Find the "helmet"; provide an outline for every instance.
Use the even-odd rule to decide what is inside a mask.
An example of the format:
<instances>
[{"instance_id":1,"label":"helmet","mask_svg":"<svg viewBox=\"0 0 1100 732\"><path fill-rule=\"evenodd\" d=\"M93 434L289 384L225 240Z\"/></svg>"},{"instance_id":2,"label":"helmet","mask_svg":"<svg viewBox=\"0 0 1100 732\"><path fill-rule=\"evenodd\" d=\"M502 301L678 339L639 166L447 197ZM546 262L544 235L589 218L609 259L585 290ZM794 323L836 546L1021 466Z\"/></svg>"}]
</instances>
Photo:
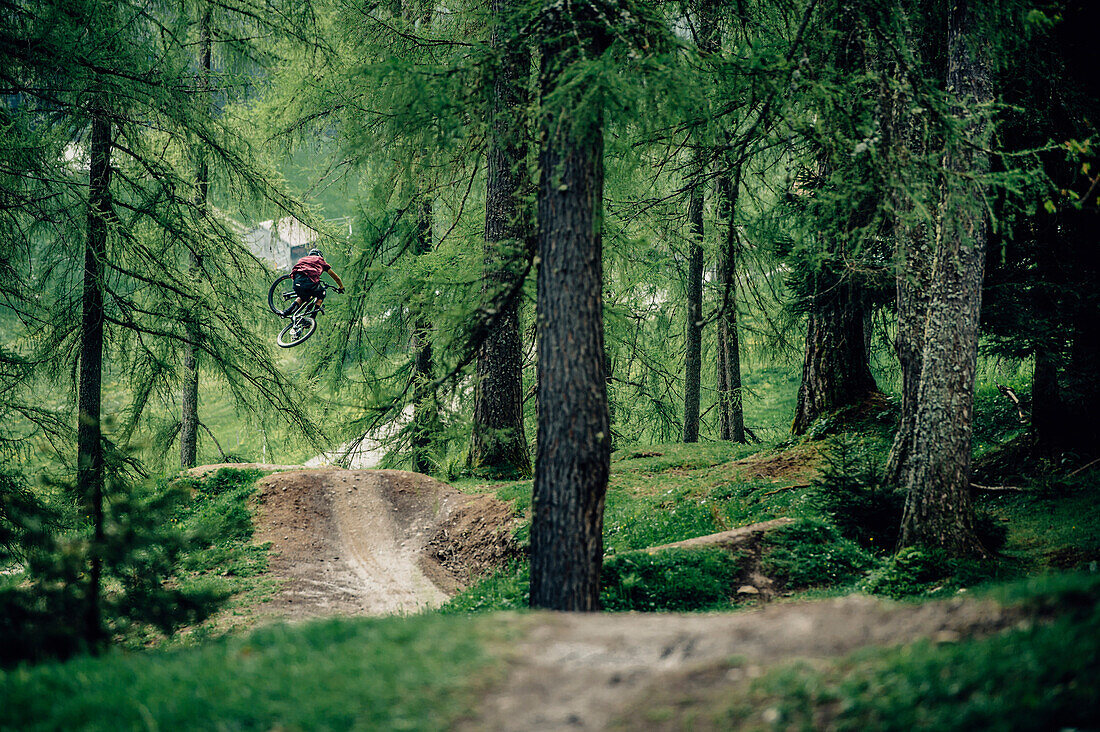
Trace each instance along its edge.
<instances>
[{"instance_id":1,"label":"helmet","mask_svg":"<svg viewBox=\"0 0 1100 732\"><path fill-rule=\"evenodd\" d=\"M318 256L323 258L323 251L317 248L314 248L308 251L308 256Z\"/></svg>"}]
</instances>

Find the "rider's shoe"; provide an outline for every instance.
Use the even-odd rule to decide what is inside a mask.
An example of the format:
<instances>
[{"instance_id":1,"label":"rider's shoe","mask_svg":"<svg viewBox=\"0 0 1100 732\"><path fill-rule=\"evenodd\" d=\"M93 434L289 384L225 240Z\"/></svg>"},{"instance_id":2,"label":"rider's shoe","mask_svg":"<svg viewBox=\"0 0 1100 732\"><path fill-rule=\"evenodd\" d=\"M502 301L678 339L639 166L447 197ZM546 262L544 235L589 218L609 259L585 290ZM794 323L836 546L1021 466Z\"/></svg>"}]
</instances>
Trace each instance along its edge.
<instances>
[{"instance_id":1,"label":"rider's shoe","mask_svg":"<svg viewBox=\"0 0 1100 732\"><path fill-rule=\"evenodd\" d=\"M281 317L287 317L295 311L296 307L295 303L292 303L289 307L285 309L280 312Z\"/></svg>"}]
</instances>

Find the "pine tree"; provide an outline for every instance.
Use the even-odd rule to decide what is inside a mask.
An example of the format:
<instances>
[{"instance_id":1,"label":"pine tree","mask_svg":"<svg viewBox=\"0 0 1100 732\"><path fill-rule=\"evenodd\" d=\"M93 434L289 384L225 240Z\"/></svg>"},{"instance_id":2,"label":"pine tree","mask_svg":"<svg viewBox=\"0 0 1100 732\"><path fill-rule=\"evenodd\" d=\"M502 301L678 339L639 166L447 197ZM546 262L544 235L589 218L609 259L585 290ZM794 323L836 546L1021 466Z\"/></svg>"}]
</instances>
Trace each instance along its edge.
<instances>
[{"instance_id":1,"label":"pine tree","mask_svg":"<svg viewBox=\"0 0 1100 732\"><path fill-rule=\"evenodd\" d=\"M975 533L969 481L974 385L978 345L978 326L988 229L983 178L989 169L988 147L991 134L985 111L993 96L988 67L987 50L980 33L975 7L966 0L959 0L949 11L947 88L955 95L961 134L949 142L945 163L947 178L942 204L925 321L920 380L911 451L904 480L907 493L899 546L941 547L956 555L986 554Z\"/></svg>"},{"instance_id":2,"label":"pine tree","mask_svg":"<svg viewBox=\"0 0 1100 732\"><path fill-rule=\"evenodd\" d=\"M73 452L57 446L60 459L76 457L74 495L83 507L89 525L82 572L68 579L79 584L83 600L82 635L87 648L99 648L108 635L104 596L116 557L107 554L107 506L118 495L138 461L120 449L118 437L128 438L154 390L178 383L179 346L196 344L228 383L241 407L255 412L272 404L303 429L313 431L309 420L297 406L299 393L267 356L267 349L242 313L217 308L221 302L253 298L256 262L225 224L204 206L196 206L195 179L183 141L196 139L218 166L236 179L243 192L293 207L249 162L248 150L235 144L236 133L211 121L205 93L193 98L193 57L181 43L191 18L173 8L144 6L140 11L90 0L78 4L43 2L14 9L0 52L14 103L4 111L15 127L37 136L37 160L19 160L20 169L42 171L40 196L50 205L20 207L21 226L2 232L17 239L32 231L23 271L36 271L25 283L35 303L35 318L26 320L28 341L38 345L37 368L25 377L37 384L65 385L65 373L77 374L73 426L63 433L44 409L30 415L52 433L76 443ZM104 413L104 381L111 376L124 378L134 390L131 423L115 433ZM199 254L216 248L222 256L205 260L202 282L196 282L183 253Z\"/></svg>"},{"instance_id":3,"label":"pine tree","mask_svg":"<svg viewBox=\"0 0 1100 732\"><path fill-rule=\"evenodd\" d=\"M515 278L513 260L528 247L529 236L526 213L521 198L527 186L526 165L526 143L529 136L523 111L526 101L524 81L530 66L530 53L524 46L514 46L509 33L516 12L506 0L493 0L491 7L490 45L500 56L493 82L489 124L485 214L485 293L508 286ZM469 464L474 468L500 474L530 475L530 460L524 425L523 402L522 345L518 305L513 303L505 306L478 353Z\"/></svg>"},{"instance_id":4,"label":"pine tree","mask_svg":"<svg viewBox=\"0 0 1100 732\"><path fill-rule=\"evenodd\" d=\"M601 99L588 99L583 114L575 118L568 111L576 99L563 98L569 79L606 49L609 41L592 6L546 5L540 49L542 58L538 212L538 425L531 536L531 606L561 610L593 611L599 609L599 576L603 553L602 530L604 501L610 465L610 432L605 381L602 300L603 111Z\"/></svg>"}]
</instances>

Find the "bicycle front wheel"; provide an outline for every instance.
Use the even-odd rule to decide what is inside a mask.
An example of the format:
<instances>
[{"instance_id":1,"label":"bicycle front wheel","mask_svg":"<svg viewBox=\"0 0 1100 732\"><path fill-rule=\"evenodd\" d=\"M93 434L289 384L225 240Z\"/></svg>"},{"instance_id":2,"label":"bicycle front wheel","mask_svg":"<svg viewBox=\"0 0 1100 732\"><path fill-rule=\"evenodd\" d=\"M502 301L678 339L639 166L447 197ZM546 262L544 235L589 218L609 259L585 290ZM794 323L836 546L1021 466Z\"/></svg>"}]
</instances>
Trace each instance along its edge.
<instances>
[{"instance_id":1,"label":"bicycle front wheel","mask_svg":"<svg viewBox=\"0 0 1100 732\"><path fill-rule=\"evenodd\" d=\"M293 286L293 279L291 274L284 274L275 280L270 287L268 295L268 302L270 310L277 315L282 315L282 310L286 308L296 297Z\"/></svg>"},{"instance_id":2,"label":"bicycle front wheel","mask_svg":"<svg viewBox=\"0 0 1100 732\"><path fill-rule=\"evenodd\" d=\"M293 318L282 330L277 337L277 345L283 348L289 348L297 345L305 341L315 332L317 325L315 318L308 315Z\"/></svg>"}]
</instances>

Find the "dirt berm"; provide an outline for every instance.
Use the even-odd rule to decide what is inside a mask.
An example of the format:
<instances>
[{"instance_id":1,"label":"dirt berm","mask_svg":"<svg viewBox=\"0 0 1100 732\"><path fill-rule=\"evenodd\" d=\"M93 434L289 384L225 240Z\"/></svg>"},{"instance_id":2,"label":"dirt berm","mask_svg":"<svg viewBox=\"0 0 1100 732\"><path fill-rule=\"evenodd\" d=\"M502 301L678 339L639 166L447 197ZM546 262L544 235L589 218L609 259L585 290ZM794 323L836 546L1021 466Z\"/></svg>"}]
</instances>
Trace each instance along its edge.
<instances>
[{"instance_id":1,"label":"dirt berm","mask_svg":"<svg viewBox=\"0 0 1100 732\"><path fill-rule=\"evenodd\" d=\"M276 473L259 481L255 541L272 543L268 573L283 584L263 613L290 620L336 615L384 615L408 613L441 604L476 576L520 554L512 535L514 517L511 508L491 495L465 495L425 475L397 470L348 470L327 468Z\"/></svg>"}]
</instances>

